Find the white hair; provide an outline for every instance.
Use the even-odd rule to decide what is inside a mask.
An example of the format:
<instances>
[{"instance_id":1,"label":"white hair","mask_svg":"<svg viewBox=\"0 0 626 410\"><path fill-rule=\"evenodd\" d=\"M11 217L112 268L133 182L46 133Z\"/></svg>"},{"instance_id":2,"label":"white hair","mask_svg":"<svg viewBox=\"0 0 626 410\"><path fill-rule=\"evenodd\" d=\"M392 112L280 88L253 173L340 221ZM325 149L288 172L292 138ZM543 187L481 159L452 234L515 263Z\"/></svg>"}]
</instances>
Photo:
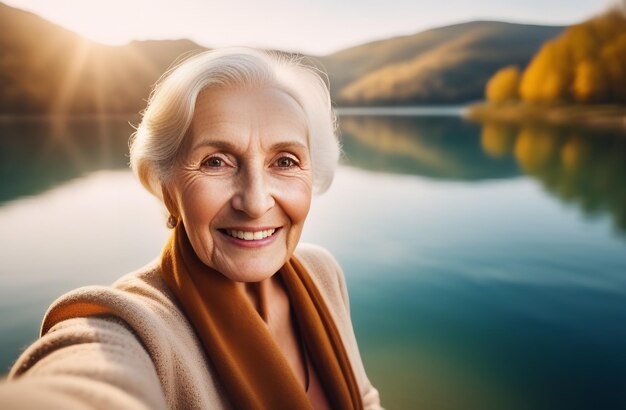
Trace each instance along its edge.
<instances>
[{"instance_id":1,"label":"white hair","mask_svg":"<svg viewBox=\"0 0 626 410\"><path fill-rule=\"evenodd\" d=\"M201 91L211 87L264 86L276 88L288 94L298 103L305 113L308 129L308 141L313 173L313 188L316 193L324 192L331 184L340 153L339 143L336 134L336 117L332 106L327 83L316 68L303 63L303 59L244 47L234 47L203 52L185 60L166 72L154 87L140 123L130 141L130 166L146 189L162 200L162 184L169 179L193 118L197 98Z\"/></svg>"}]
</instances>

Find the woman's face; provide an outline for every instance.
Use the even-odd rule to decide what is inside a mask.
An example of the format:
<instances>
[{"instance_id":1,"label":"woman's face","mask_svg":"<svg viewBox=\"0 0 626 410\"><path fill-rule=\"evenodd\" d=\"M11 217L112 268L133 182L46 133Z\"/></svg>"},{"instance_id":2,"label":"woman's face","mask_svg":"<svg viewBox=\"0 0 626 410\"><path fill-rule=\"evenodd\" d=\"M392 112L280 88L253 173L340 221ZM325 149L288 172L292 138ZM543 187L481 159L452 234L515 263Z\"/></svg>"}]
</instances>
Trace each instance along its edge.
<instances>
[{"instance_id":1,"label":"woman's face","mask_svg":"<svg viewBox=\"0 0 626 410\"><path fill-rule=\"evenodd\" d=\"M310 207L312 192L312 173L305 116L299 105L288 94L273 88L218 88L204 90L198 98L191 126L189 146L173 176L165 187L166 201L170 210L181 216L194 251L203 262L232 280L244 282L260 281L273 275L291 256L298 242Z\"/></svg>"}]
</instances>

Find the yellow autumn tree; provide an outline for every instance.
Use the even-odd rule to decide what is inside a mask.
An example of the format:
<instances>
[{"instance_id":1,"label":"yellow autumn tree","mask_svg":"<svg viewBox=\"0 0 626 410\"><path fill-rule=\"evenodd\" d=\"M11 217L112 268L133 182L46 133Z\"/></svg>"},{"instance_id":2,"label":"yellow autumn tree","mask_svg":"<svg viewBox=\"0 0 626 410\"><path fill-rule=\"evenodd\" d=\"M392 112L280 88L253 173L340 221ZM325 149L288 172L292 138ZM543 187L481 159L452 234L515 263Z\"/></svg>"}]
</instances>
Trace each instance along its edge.
<instances>
[{"instance_id":1,"label":"yellow autumn tree","mask_svg":"<svg viewBox=\"0 0 626 410\"><path fill-rule=\"evenodd\" d=\"M600 103L626 103L626 0L624 6L610 11L587 21L570 27L557 38L546 42L535 56L521 75L519 90L520 99L526 102L539 103L571 102ZM500 95L495 92L499 87L494 87L494 96L490 96L491 90L489 86L492 82L497 84L496 79L499 72L488 83L486 91L487 99L496 103Z\"/></svg>"},{"instance_id":2,"label":"yellow autumn tree","mask_svg":"<svg viewBox=\"0 0 626 410\"><path fill-rule=\"evenodd\" d=\"M510 101L514 101L519 99L520 69L516 66L509 66L499 70L488 82L486 86L486 96L488 101L497 104L501 104Z\"/></svg>"},{"instance_id":3,"label":"yellow autumn tree","mask_svg":"<svg viewBox=\"0 0 626 410\"><path fill-rule=\"evenodd\" d=\"M567 100L570 95L570 88L572 73L570 66L570 59L566 49L561 46L559 40L554 40L546 43L532 61L529 66L523 74L520 86L520 93L523 100L531 102L553 102Z\"/></svg>"},{"instance_id":4,"label":"yellow autumn tree","mask_svg":"<svg viewBox=\"0 0 626 410\"><path fill-rule=\"evenodd\" d=\"M609 90L606 83L607 77L600 62L597 61L583 60L576 66L575 77L572 89L573 94L575 99L580 102L590 103L606 101L610 99Z\"/></svg>"},{"instance_id":5,"label":"yellow autumn tree","mask_svg":"<svg viewBox=\"0 0 626 410\"><path fill-rule=\"evenodd\" d=\"M609 91L612 101L620 103L626 103L626 31L612 42L608 44L602 49L601 56L606 72Z\"/></svg>"}]
</instances>

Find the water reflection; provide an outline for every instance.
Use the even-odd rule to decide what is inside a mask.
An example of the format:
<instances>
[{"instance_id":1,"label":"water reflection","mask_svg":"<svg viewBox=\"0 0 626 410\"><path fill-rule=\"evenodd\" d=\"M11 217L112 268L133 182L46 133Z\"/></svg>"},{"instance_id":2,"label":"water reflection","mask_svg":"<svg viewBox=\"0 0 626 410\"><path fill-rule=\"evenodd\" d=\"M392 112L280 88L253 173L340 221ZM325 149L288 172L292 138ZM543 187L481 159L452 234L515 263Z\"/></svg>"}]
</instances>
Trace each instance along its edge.
<instances>
[{"instance_id":1,"label":"water reflection","mask_svg":"<svg viewBox=\"0 0 626 410\"><path fill-rule=\"evenodd\" d=\"M480 128L474 124L464 122L460 117L384 117L344 116L340 121L343 147L349 164L365 169L457 180L476 180L513 177L520 174L518 168L512 158L492 158L484 153L478 139Z\"/></svg>"},{"instance_id":2,"label":"water reflection","mask_svg":"<svg viewBox=\"0 0 626 410\"><path fill-rule=\"evenodd\" d=\"M608 132L584 133L580 130L552 127L534 124L516 127L500 124L488 123L483 126L481 140L484 151L494 158L514 157L525 173L540 181L547 191L567 203L575 203L588 217L608 213L612 216L614 224L619 231L626 234L626 188L623 183L626 179L626 136Z\"/></svg>"},{"instance_id":3,"label":"water reflection","mask_svg":"<svg viewBox=\"0 0 626 410\"><path fill-rule=\"evenodd\" d=\"M367 117L347 116L341 118L342 141L347 160L350 165L366 169L454 180L477 180L512 177L525 174L541 182L547 191L566 203L576 204L588 216L610 214L619 232L626 233L626 187L622 184L626 177L626 136L607 132L594 132L535 125L517 127L488 123L481 127L453 117Z\"/></svg>"},{"instance_id":4,"label":"water reflection","mask_svg":"<svg viewBox=\"0 0 626 410\"><path fill-rule=\"evenodd\" d=\"M35 195L60 184L97 170L122 168L127 167L128 137L133 130L126 117L108 118L37 119L5 119L0 121L0 180L2 184L0 190L0 204L19 197Z\"/></svg>"}]
</instances>

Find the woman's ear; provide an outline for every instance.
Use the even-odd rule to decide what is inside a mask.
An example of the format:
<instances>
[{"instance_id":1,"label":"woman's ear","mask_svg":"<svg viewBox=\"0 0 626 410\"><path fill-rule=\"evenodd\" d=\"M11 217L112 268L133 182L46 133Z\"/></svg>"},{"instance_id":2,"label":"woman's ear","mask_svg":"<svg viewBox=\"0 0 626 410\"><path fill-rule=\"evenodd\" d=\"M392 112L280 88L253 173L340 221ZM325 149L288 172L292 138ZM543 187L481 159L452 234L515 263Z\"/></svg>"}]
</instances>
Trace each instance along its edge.
<instances>
[{"instance_id":1,"label":"woman's ear","mask_svg":"<svg viewBox=\"0 0 626 410\"><path fill-rule=\"evenodd\" d=\"M179 218L179 213L176 204L171 195L165 184L162 184L161 187L162 191L162 195L164 203L170 215L169 215L167 223L168 227L172 229L177 225Z\"/></svg>"}]
</instances>

